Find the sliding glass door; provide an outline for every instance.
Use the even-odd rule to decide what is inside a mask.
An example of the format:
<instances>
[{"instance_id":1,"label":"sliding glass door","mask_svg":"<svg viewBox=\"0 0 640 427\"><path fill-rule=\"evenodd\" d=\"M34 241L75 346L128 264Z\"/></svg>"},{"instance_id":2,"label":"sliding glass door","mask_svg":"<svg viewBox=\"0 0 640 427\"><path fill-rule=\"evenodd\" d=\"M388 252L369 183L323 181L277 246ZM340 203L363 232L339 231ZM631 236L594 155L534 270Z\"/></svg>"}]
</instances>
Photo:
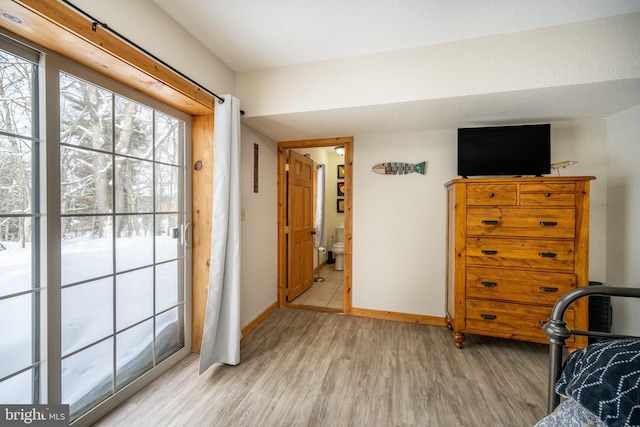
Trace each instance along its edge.
<instances>
[{"instance_id":1,"label":"sliding glass door","mask_svg":"<svg viewBox=\"0 0 640 427\"><path fill-rule=\"evenodd\" d=\"M62 71L59 80L60 106L60 175L62 400L71 405L72 418L124 387L184 345L184 315L185 311L183 231L185 220L185 170L184 166L185 122L176 118Z\"/></svg>"},{"instance_id":2,"label":"sliding glass door","mask_svg":"<svg viewBox=\"0 0 640 427\"><path fill-rule=\"evenodd\" d=\"M0 385L0 403L69 403L72 421L129 387L142 377L152 377L160 363L169 357L187 354L189 294L185 286L189 272L186 235L189 201L187 168L190 117L152 101L63 60L48 58L40 61L35 51L31 57L0 50L0 190ZM38 117L43 117L46 138L40 139ZM39 84L46 96L38 97Z\"/></svg>"}]
</instances>

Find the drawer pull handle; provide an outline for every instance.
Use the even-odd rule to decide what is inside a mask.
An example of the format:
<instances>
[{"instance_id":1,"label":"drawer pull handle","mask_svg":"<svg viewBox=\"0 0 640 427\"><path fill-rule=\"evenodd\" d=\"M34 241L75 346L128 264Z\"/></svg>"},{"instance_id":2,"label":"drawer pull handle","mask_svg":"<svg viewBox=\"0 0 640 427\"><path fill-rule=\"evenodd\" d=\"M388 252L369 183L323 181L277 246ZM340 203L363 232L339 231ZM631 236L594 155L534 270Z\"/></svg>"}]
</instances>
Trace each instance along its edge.
<instances>
[{"instance_id":1,"label":"drawer pull handle","mask_svg":"<svg viewBox=\"0 0 640 427\"><path fill-rule=\"evenodd\" d=\"M486 287L496 287L497 285L497 283L495 282L491 282L481 281L481 284Z\"/></svg>"},{"instance_id":2,"label":"drawer pull handle","mask_svg":"<svg viewBox=\"0 0 640 427\"><path fill-rule=\"evenodd\" d=\"M486 320L494 320L498 317L495 315L485 314L481 314L481 317Z\"/></svg>"},{"instance_id":3,"label":"drawer pull handle","mask_svg":"<svg viewBox=\"0 0 640 427\"><path fill-rule=\"evenodd\" d=\"M496 195L493 193L489 193L489 197L492 198Z\"/></svg>"},{"instance_id":4,"label":"drawer pull handle","mask_svg":"<svg viewBox=\"0 0 640 427\"><path fill-rule=\"evenodd\" d=\"M497 225L498 223L498 221L496 220L482 220L482 224L487 225Z\"/></svg>"},{"instance_id":5,"label":"drawer pull handle","mask_svg":"<svg viewBox=\"0 0 640 427\"><path fill-rule=\"evenodd\" d=\"M549 287L541 286L540 289L541 290L544 292L557 292L558 290L558 288L556 287Z\"/></svg>"},{"instance_id":6,"label":"drawer pull handle","mask_svg":"<svg viewBox=\"0 0 640 427\"><path fill-rule=\"evenodd\" d=\"M556 253L546 252L540 252L539 255L540 257L547 258L554 258L556 257Z\"/></svg>"},{"instance_id":7,"label":"drawer pull handle","mask_svg":"<svg viewBox=\"0 0 640 427\"><path fill-rule=\"evenodd\" d=\"M482 254L487 255L495 255L499 252L496 250L482 250Z\"/></svg>"},{"instance_id":8,"label":"drawer pull handle","mask_svg":"<svg viewBox=\"0 0 640 427\"><path fill-rule=\"evenodd\" d=\"M540 221L540 225L543 226L556 226L557 224L557 222L553 221Z\"/></svg>"},{"instance_id":9,"label":"drawer pull handle","mask_svg":"<svg viewBox=\"0 0 640 427\"><path fill-rule=\"evenodd\" d=\"M545 197L551 197L551 193L545 193Z\"/></svg>"}]
</instances>

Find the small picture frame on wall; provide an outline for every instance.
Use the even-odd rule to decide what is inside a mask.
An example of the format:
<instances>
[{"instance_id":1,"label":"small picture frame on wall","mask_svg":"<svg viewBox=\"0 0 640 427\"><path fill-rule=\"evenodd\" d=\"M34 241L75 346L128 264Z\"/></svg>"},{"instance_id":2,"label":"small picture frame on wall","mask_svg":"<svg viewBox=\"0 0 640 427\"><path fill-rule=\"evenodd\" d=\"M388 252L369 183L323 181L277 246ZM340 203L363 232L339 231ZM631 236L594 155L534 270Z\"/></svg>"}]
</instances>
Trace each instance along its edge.
<instances>
[{"instance_id":1,"label":"small picture frame on wall","mask_svg":"<svg viewBox=\"0 0 640 427\"><path fill-rule=\"evenodd\" d=\"M337 196L340 197L344 197L345 193L344 192L344 182L338 182L337 185Z\"/></svg>"},{"instance_id":2,"label":"small picture frame on wall","mask_svg":"<svg viewBox=\"0 0 640 427\"><path fill-rule=\"evenodd\" d=\"M344 164L337 166L337 178L340 179L344 179L345 175L345 173Z\"/></svg>"},{"instance_id":3,"label":"small picture frame on wall","mask_svg":"<svg viewBox=\"0 0 640 427\"><path fill-rule=\"evenodd\" d=\"M344 213L344 199L337 199L337 213Z\"/></svg>"}]
</instances>

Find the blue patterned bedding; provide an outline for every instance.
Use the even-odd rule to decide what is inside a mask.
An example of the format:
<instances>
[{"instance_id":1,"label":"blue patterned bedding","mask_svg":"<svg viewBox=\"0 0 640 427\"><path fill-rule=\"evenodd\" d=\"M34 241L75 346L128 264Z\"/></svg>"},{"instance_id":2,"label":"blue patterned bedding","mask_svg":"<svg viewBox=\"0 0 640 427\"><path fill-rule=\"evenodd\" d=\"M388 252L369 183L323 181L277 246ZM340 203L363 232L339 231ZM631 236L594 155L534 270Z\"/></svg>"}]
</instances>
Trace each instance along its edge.
<instances>
[{"instance_id":1,"label":"blue patterned bedding","mask_svg":"<svg viewBox=\"0 0 640 427\"><path fill-rule=\"evenodd\" d=\"M576 401L572 399L568 399L558 405L554 411L549 415L545 417L536 424L535 427L606 427L606 424Z\"/></svg>"},{"instance_id":2,"label":"blue patterned bedding","mask_svg":"<svg viewBox=\"0 0 640 427\"><path fill-rule=\"evenodd\" d=\"M571 354L565 362L561 377L556 385L556 392L568 400L559 405L554 413L546 417L536 425L541 427L560 426L580 426L584 425L625 427L632 426L640 426L640 339L626 339L598 342ZM582 424L570 423L568 416L573 415L576 420L584 420ZM594 416L590 419L583 409Z\"/></svg>"}]
</instances>

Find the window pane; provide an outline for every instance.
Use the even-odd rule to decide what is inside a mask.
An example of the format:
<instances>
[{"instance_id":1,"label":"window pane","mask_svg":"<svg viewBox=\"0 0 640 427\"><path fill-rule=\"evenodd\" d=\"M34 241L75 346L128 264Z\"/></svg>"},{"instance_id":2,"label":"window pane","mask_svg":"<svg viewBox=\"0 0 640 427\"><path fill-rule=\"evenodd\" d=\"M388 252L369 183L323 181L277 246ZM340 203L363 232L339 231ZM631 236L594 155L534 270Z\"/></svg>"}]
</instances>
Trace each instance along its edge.
<instances>
[{"instance_id":1,"label":"window pane","mask_svg":"<svg viewBox=\"0 0 640 427\"><path fill-rule=\"evenodd\" d=\"M65 73L60 73L61 140L60 155L61 185L61 207L62 331L62 402L71 404L71 419L75 419L153 368L158 358L164 359L184 347L184 249L179 234L172 232L182 226L185 205L184 173L185 121L181 120ZM168 310L154 317L155 312Z\"/></svg>"},{"instance_id":2,"label":"window pane","mask_svg":"<svg viewBox=\"0 0 640 427\"><path fill-rule=\"evenodd\" d=\"M180 297L178 275L178 261L156 265L156 313L176 305L176 304L183 299Z\"/></svg>"},{"instance_id":3,"label":"window pane","mask_svg":"<svg viewBox=\"0 0 640 427\"><path fill-rule=\"evenodd\" d=\"M61 147L60 158L61 214L70 214L98 213L103 214L112 212L112 159L111 155L92 151L67 147Z\"/></svg>"},{"instance_id":4,"label":"window pane","mask_svg":"<svg viewBox=\"0 0 640 427\"><path fill-rule=\"evenodd\" d=\"M112 96L111 92L67 74L60 73L60 139L61 143L111 152L113 146L112 141Z\"/></svg>"},{"instance_id":5,"label":"window pane","mask_svg":"<svg viewBox=\"0 0 640 427\"><path fill-rule=\"evenodd\" d=\"M119 331L133 324L142 320L153 316L153 268L142 269L116 276L116 330Z\"/></svg>"},{"instance_id":6,"label":"window pane","mask_svg":"<svg viewBox=\"0 0 640 427\"><path fill-rule=\"evenodd\" d=\"M115 100L115 123L116 153L151 160L153 155L153 141L152 137L153 133L153 109L138 103L116 95Z\"/></svg>"},{"instance_id":7,"label":"window pane","mask_svg":"<svg viewBox=\"0 0 640 427\"><path fill-rule=\"evenodd\" d=\"M118 390L131 382L153 367L153 320L151 319L145 322L119 334L116 337L116 386Z\"/></svg>"},{"instance_id":8,"label":"window pane","mask_svg":"<svg viewBox=\"0 0 640 427\"><path fill-rule=\"evenodd\" d=\"M38 284L35 280L34 254L38 252L37 230L32 229L39 223L34 217L38 209L37 205L40 183L33 182L34 172L38 169L37 116L38 111L34 108L37 92L37 55L28 55L31 61L12 53L0 51L0 131L6 134L0 136L0 296L7 296L15 293L28 291ZM35 344L39 337L39 332L35 325L40 323L40 313L36 308L41 295L36 292L0 300L0 378L13 374L39 362L39 351ZM33 370L29 369L0 383L0 403L33 403L34 389ZM17 46L15 52L22 51Z\"/></svg>"},{"instance_id":9,"label":"window pane","mask_svg":"<svg viewBox=\"0 0 640 427\"><path fill-rule=\"evenodd\" d=\"M68 354L112 334L113 330L113 292L112 279L108 278L62 289L61 313L62 317L62 355Z\"/></svg>"},{"instance_id":10,"label":"window pane","mask_svg":"<svg viewBox=\"0 0 640 427\"><path fill-rule=\"evenodd\" d=\"M108 216L90 216L86 217L62 217L62 237L61 258L62 284L74 283L110 274L113 272L112 237L112 218Z\"/></svg>"},{"instance_id":11,"label":"window pane","mask_svg":"<svg viewBox=\"0 0 640 427\"><path fill-rule=\"evenodd\" d=\"M153 215L124 215L116 217L116 228L117 232L116 245L116 266L118 272L153 264Z\"/></svg>"},{"instance_id":12,"label":"window pane","mask_svg":"<svg viewBox=\"0 0 640 427\"><path fill-rule=\"evenodd\" d=\"M33 122L32 96L35 67L33 64L23 59L4 51L0 50L0 89L2 96L0 96L0 109L3 113L0 116L0 130L9 133L25 136L32 136Z\"/></svg>"},{"instance_id":13,"label":"window pane","mask_svg":"<svg viewBox=\"0 0 640 427\"><path fill-rule=\"evenodd\" d=\"M177 234L174 238L174 230L179 231L178 214L173 215L157 215L156 220L156 236L155 240L156 248L156 262L160 262L178 258L181 254L181 242Z\"/></svg>"},{"instance_id":14,"label":"window pane","mask_svg":"<svg viewBox=\"0 0 640 427\"><path fill-rule=\"evenodd\" d=\"M112 392L113 366L113 339L107 339L72 356L62 361L62 404L70 404L70 416L72 420L76 418L114 393Z\"/></svg>"},{"instance_id":15,"label":"window pane","mask_svg":"<svg viewBox=\"0 0 640 427\"><path fill-rule=\"evenodd\" d=\"M180 176L181 168L177 167L162 165L158 164L156 167L156 182L155 186L156 190L156 208L157 212L178 212L181 205L179 195Z\"/></svg>"},{"instance_id":16,"label":"window pane","mask_svg":"<svg viewBox=\"0 0 640 427\"><path fill-rule=\"evenodd\" d=\"M33 370L29 370L1 382L0 383L0 401L3 404L32 404L33 402L32 394L33 382Z\"/></svg>"},{"instance_id":17,"label":"window pane","mask_svg":"<svg viewBox=\"0 0 640 427\"><path fill-rule=\"evenodd\" d=\"M33 296L28 294L1 300L0 302L0 378L4 377L32 365L32 300Z\"/></svg>"},{"instance_id":18,"label":"window pane","mask_svg":"<svg viewBox=\"0 0 640 427\"><path fill-rule=\"evenodd\" d=\"M16 293L30 289L32 286L32 265L31 218L27 217L19 218L14 217L10 218L0 218L0 296Z\"/></svg>"},{"instance_id":19,"label":"window pane","mask_svg":"<svg viewBox=\"0 0 640 427\"><path fill-rule=\"evenodd\" d=\"M148 161L136 160L123 157L116 157L116 213L140 213L153 211L153 163Z\"/></svg>"},{"instance_id":20,"label":"window pane","mask_svg":"<svg viewBox=\"0 0 640 427\"><path fill-rule=\"evenodd\" d=\"M158 363L163 360L184 346L184 340L183 335L180 330L181 326L179 320L179 313L182 313L181 307L177 307L156 317L156 359Z\"/></svg>"},{"instance_id":21,"label":"window pane","mask_svg":"<svg viewBox=\"0 0 640 427\"><path fill-rule=\"evenodd\" d=\"M184 122L162 113L156 112L156 130L155 134L156 140L155 146L156 150L156 161L164 163L168 163L176 165L181 165L179 151L181 130Z\"/></svg>"},{"instance_id":22,"label":"window pane","mask_svg":"<svg viewBox=\"0 0 640 427\"><path fill-rule=\"evenodd\" d=\"M32 171L31 166L32 146L32 142L0 135L0 187L1 191L0 204L0 214L28 214L32 212Z\"/></svg>"}]
</instances>

